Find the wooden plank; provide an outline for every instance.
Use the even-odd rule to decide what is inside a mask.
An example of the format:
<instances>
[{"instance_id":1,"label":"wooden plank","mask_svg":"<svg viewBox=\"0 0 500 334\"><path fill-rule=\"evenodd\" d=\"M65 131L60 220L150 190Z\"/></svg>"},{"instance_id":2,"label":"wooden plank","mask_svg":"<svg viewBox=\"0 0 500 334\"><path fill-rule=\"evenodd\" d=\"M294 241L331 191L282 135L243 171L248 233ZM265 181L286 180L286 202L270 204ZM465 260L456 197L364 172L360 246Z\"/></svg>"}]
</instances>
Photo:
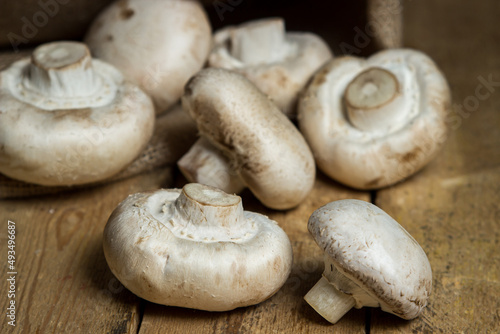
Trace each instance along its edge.
<instances>
[{"instance_id":1,"label":"wooden plank","mask_svg":"<svg viewBox=\"0 0 500 334\"><path fill-rule=\"evenodd\" d=\"M284 212L280 212L267 209L258 203L252 195L246 192L242 195L245 210L260 212L277 221L288 235L292 243L294 258L292 272L288 280L278 293L269 299L258 305L237 309L233 311L217 313L162 306L146 302L144 314L139 333L155 333L164 331L168 328L168 333L307 333L319 333L334 329L344 333L365 333L365 310L351 310L335 327L319 316L302 298L319 279L323 270L323 264L322 253L307 231L307 221L312 212L321 206L335 200L347 198L357 198L370 201L369 193L348 189L339 185L320 174L311 195L298 208Z\"/></svg>"},{"instance_id":2,"label":"wooden plank","mask_svg":"<svg viewBox=\"0 0 500 334\"><path fill-rule=\"evenodd\" d=\"M11 300L15 300L16 310L16 327L9 326L5 315L0 323L0 333L136 333L140 319L139 310L140 299L124 288L114 277L107 266L102 249L102 233L108 217L117 204L130 193L157 188L171 182L171 170L165 170L143 175L123 181L93 188L54 196L21 200L0 201L0 223L2 286L6 288L6 276L8 272L15 271L15 298L8 298L6 289L2 288L2 295L0 299L1 309L5 311ZM15 222L15 259L14 270L8 269L7 256L8 220Z\"/></svg>"},{"instance_id":3,"label":"wooden plank","mask_svg":"<svg viewBox=\"0 0 500 334\"><path fill-rule=\"evenodd\" d=\"M404 183L377 193L376 203L402 224L420 243L427 253L433 269L434 286L429 305L420 318L413 321L404 321L378 311L373 311L371 333L498 333L500 329L500 114L500 46L498 40L497 18L500 7L497 1L464 2L448 1L416 1L406 4L406 39L411 46L425 51L438 62L450 82L454 99L454 113L449 116L450 136L442 154L429 166L420 173ZM495 86L486 87L483 80L497 82Z\"/></svg>"}]
</instances>

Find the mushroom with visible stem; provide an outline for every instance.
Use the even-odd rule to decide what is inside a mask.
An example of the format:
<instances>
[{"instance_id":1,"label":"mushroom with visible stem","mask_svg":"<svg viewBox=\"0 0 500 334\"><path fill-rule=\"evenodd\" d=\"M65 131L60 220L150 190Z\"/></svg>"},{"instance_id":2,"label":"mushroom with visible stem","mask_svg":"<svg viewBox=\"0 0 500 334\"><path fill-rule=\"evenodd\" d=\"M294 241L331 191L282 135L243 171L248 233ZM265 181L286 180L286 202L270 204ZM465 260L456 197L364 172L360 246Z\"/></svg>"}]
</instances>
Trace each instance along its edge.
<instances>
[{"instance_id":1,"label":"mushroom with visible stem","mask_svg":"<svg viewBox=\"0 0 500 334\"><path fill-rule=\"evenodd\" d=\"M245 185L241 179L231 166L229 161L222 151L213 146L205 137L201 137L195 142L189 150L178 162L178 166L184 176L189 180L196 180L196 182L203 184L207 184L223 190L228 193L236 194L241 192L245 189Z\"/></svg>"},{"instance_id":2,"label":"mushroom with visible stem","mask_svg":"<svg viewBox=\"0 0 500 334\"><path fill-rule=\"evenodd\" d=\"M391 126L405 120L407 114L410 110L404 108L403 99L397 79L391 72L382 68L372 67L356 76L348 85L345 91L344 100L347 112L347 117L352 124L359 129L365 131L389 130Z\"/></svg>"},{"instance_id":3,"label":"mushroom with visible stem","mask_svg":"<svg viewBox=\"0 0 500 334\"><path fill-rule=\"evenodd\" d=\"M189 78L202 68L210 51L212 44L211 27L206 14L201 4L197 1L167 0L130 0L128 1L116 1L103 11L94 21L84 39L96 57L109 62L122 71L126 78L137 84L152 97L158 113L163 112L178 101L183 92L183 88Z\"/></svg>"},{"instance_id":4,"label":"mushroom with visible stem","mask_svg":"<svg viewBox=\"0 0 500 334\"><path fill-rule=\"evenodd\" d=\"M321 38L314 34L305 32L286 32L284 20L280 18L269 18L248 22L236 27L232 26L221 29L214 34L215 46L208 58L209 66L233 70L245 76L263 92L290 118L295 118L298 95L315 71L332 58L332 54L328 46Z\"/></svg>"},{"instance_id":5,"label":"mushroom with visible stem","mask_svg":"<svg viewBox=\"0 0 500 334\"><path fill-rule=\"evenodd\" d=\"M445 141L447 132L445 121L446 115L450 107L450 92L446 80L433 61L421 52L405 49L395 50L383 51L365 60L349 56L335 58L316 73L299 101L298 124L313 152L319 168L333 179L352 187L360 189L376 189L391 185L408 177L421 169L436 156Z\"/></svg>"},{"instance_id":6,"label":"mushroom with visible stem","mask_svg":"<svg viewBox=\"0 0 500 334\"><path fill-rule=\"evenodd\" d=\"M182 190L171 189L131 195L114 210L104 230L104 253L110 269L122 284L141 298L160 304L212 311L225 311L262 302L278 291L290 274L292 262L292 248L287 236L277 223L258 213L244 211L240 196L227 194L215 188L199 184L186 184Z\"/></svg>"},{"instance_id":7,"label":"mushroom with visible stem","mask_svg":"<svg viewBox=\"0 0 500 334\"><path fill-rule=\"evenodd\" d=\"M432 272L427 256L415 239L400 225L385 212L373 204L358 200L349 199L332 202L316 210L309 219L308 228L316 242L324 252L325 269L322 277L304 298L315 310L331 323L335 323L353 307L360 308L364 306L373 307L380 307L385 311L396 315L404 319L413 319L421 313L426 305L432 289Z\"/></svg>"},{"instance_id":8,"label":"mushroom with visible stem","mask_svg":"<svg viewBox=\"0 0 500 334\"><path fill-rule=\"evenodd\" d=\"M201 71L186 84L186 92L182 99L183 107L194 119L203 140L197 142L191 149L178 163L179 168L190 182L199 182L204 181L227 192L241 189L242 185L248 187L252 192L265 206L276 209L289 209L300 204L313 187L315 176L315 166L312 154L303 137L290 120L260 91L247 79L241 75L224 69L209 68ZM220 177L213 178L213 174Z\"/></svg>"},{"instance_id":9,"label":"mushroom with visible stem","mask_svg":"<svg viewBox=\"0 0 500 334\"><path fill-rule=\"evenodd\" d=\"M118 173L136 158L147 144L152 135L155 121L154 108L150 98L136 86L124 80L120 72L107 63L91 58L89 50L83 43L71 42L53 42L36 47L31 57L17 61L0 74L0 99L1 103L0 118L0 172L14 179L48 186L85 184L104 180Z\"/></svg>"}]
</instances>

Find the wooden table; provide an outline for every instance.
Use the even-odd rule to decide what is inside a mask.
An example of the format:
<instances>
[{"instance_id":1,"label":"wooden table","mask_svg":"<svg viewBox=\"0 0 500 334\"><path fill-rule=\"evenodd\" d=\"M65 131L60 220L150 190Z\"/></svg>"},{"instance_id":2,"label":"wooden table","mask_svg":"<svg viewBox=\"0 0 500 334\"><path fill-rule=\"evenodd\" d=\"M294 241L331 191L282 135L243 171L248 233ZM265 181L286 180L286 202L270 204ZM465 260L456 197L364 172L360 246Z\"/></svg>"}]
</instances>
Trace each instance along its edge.
<instances>
[{"instance_id":1,"label":"wooden table","mask_svg":"<svg viewBox=\"0 0 500 334\"><path fill-rule=\"evenodd\" d=\"M245 208L262 212L279 222L292 241L294 253L293 270L284 287L274 296L261 304L228 312L214 313L156 305L140 299L128 291L114 278L106 264L102 249L102 232L109 214L118 203L130 193L172 185L168 171L158 171L104 186L53 196L0 202L0 223L2 286L0 304L4 314L7 307L7 220L15 222L16 244L16 327L9 326L5 314L0 321L0 333L303 333L321 333L329 331L340 333L500 333L500 31L498 27L500 3L494 0L470 1L405 1L405 45L425 52L435 59L449 80L454 99L454 112L449 115L450 136L441 154L426 168L403 183L372 193L351 190L319 175L313 192L301 206L287 212L277 212L265 209L248 193L243 194ZM308 217L319 206L340 198L357 198L374 202L401 223L415 238L427 253L433 269L434 289L428 306L420 317L412 321L405 321L376 309L352 309L336 326L326 322L303 301L303 296L319 278L323 269L321 254L305 227ZM182 186L182 178L176 176L173 184Z\"/></svg>"}]
</instances>

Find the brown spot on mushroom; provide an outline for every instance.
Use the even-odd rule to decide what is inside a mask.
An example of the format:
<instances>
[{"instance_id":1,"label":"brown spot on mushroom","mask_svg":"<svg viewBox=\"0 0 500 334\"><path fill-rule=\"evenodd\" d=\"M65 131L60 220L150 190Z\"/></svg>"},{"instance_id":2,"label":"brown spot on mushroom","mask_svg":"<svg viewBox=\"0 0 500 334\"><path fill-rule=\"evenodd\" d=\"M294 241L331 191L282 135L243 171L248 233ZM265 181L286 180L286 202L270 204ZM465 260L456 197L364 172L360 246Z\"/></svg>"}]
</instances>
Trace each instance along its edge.
<instances>
[{"instance_id":1,"label":"brown spot on mushroom","mask_svg":"<svg viewBox=\"0 0 500 334\"><path fill-rule=\"evenodd\" d=\"M122 0L117 3L118 5L121 9L119 14L122 19L125 20L129 19L129 18L135 14L135 11L129 7L129 1L127 0Z\"/></svg>"},{"instance_id":2,"label":"brown spot on mushroom","mask_svg":"<svg viewBox=\"0 0 500 334\"><path fill-rule=\"evenodd\" d=\"M289 77L283 68L277 67L272 71L267 71L263 72L260 76L261 81L256 81L262 83L257 86L263 86L263 82L268 82L272 83L272 87L267 87L266 88L267 95L271 95L269 91L274 87L280 87L280 89L285 89L293 84L290 80ZM249 72L246 76L250 76ZM258 87L261 88L263 87Z\"/></svg>"},{"instance_id":3,"label":"brown spot on mushroom","mask_svg":"<svg viewBox=\"0 0 500 334\"><path fill-rule=\"evenodd\" d=\"M144 273L141 275L140 276L141 280L145 281L143 286L147 286L151 292L152 288L152 287L151 283Z\"/></svg>"},{"instance_id":4,"label":"brown spot on mushroom","mask_svg":"<svg viewBox=\"0 0 500 334\"><path fill-rule=\"evenodd\" d=\"M366 187L376 187L381 180L383 178L379 177L374 179L373 179L365 184Z\"/></svg>"},{"instance_id":5,"label":"brown spot on mushroom","mask_svg":"<svg viewBox=\"0 0 500 334\"><path fill-rule=\"evenodd\" d=\"M269 166L257 163L258 162L252 161L246 157L245 161L242 163L241 167L242 169L251 173L255 175L265 172L269 167Z\"/></svg>"},{"instance_id":6,"label":"brown spot on mushroom","mask_svg":"<svg viewBox=\"0 0 500 334\"><path fill-rule=\"evenodd\" d=\"M312 85L315 86L320 86L326 82L326 79L330 69L331 68L327 67L317 73L314 78L313 81Z\"/></svg>"},{"instance_id":7,"label":"brown spot on mushroom","mask_svg":"<svg viewBox=\"0 0 500 334\"><path fill-rule=\"evenodd\" d=\"M135 243L137 245L138 245L147 240L151 237L149 236L145 236L147 237L139 237Z\"/></svg>"},{"instance_id":8,"label":"brown spot on mushroom","mask_svg":"<svg viewBox=\"0 0 500 334\"><path fill-rule=\"evenodd\" d=\"M416 147L415 149L401 156L399 159L401 163L410 163L418 158L418 157L421 152L422 151L420 147Z\"/></svg>"},{"instance_id":9,"label":"brown spot on mushroom","mask_svg":"<svg viewBox=\"0 0 500 334\"><path fill-rule=\"evenodd\" d=\"M105 40L109 42L112 42L114 39L113 35L108 34L108 36L107 34Z\"/></svg>"},{"instance_id":10,"label":"brown spot on mushroom","mask_svg":"<svg viewBox=\"0 0 500 334\"><path fill-rule=\"evenodd\" d=\"M127 9L123 9L120 13L120 15L123 20L127 20L131 18L135 13L135 11L134 10L130 8L125 8Z\"/></svg>"},{"instance_id":11,"label":"brown spot on mushroom","mask_svg":"<svg viewBox=\"0 0 500 334\"><path fill-rule=\"evenodd\" d=\"M277 273L282 271L282 261L280 257L276 257L273 262L273 268L276 273L277 271Z\"/></svg>"},{"instance_id":12,"label":"brown spot on mushroom","mask_svg":"<svg viewBox=\"0 0 500 334\"><path fill-rule=\"evenodd\" d=\"M60 110L50 111L54 116L55 121L56 120L66 118L71 119L75 121L87 123L91 120L92 109L90 108L84 108L82 109L64 109Z\"/></svg>"}]
</instances>

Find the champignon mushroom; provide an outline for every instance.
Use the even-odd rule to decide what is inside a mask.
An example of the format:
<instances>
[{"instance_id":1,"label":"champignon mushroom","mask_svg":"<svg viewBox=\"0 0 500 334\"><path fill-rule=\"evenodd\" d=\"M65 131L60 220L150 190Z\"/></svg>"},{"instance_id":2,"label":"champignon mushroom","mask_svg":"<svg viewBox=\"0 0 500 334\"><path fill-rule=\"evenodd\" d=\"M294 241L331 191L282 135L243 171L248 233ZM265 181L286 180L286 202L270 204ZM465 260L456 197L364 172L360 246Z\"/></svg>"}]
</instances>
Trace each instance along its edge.
<instances>
[{"instance_id":1,"label":"champignon mushroom","mask_svg":"<svg viewBox=\"0 0 500 334\"><path fill-rule=\"evenodd\" d=\"M227 186L240 182L249 188L256 197L266 206L276 209L287 209L297 206L311 190L315 179L315 166L313 156L302 135L286 116L260 91L251 82L241 75L224 69L210 68L201 71L189 81L186 87L186 91L182 99L183 107L194 119L201 135L206 141L197 143L191 150L198 153L189 152L179 161L178 165L190 182L209 181L210 177L202 174L209 172L213 175L228 173L228 179L241 178L238 182L232 181L226 184L208 184L218 187L227 192ZM220 171L203 168L206 164L219 167ZM213 145L213 149L207 149L208 142Z\"/></svg>"},{"instance_id":2,"label":"champignon mushroom","mask_svg":"<svg viewBox=\"0 0 500 334\"><path fill-rule=\"evenodd\" d=\"M210 51L212 42L211 27L204 9L198 1L160 0L127 0L114 2L98 16L86 34L85 41L95 56L108 62L120 69L126 78L137 84L152 97L158 112L162 112L178 101L183 92L183 88L189 78L202 68Z\"/></svg>"},{"instance_id":3,"label":"champignon mushroom","mask_svg":"<svg viewBox=\"0 0 500 334\"><path fill-rule=\"evenodd\" d=\"M119 71L110 65L91 58L88 48L83 43L71 42L56 42L42 45L36 48L31 57L20 60L0 74L0 109L0 172L12 178L32 183L51 186L60 185L74 185L100 181L116 174L134 160L146 145L153 132L154 124L154 107L149 97L136 86L124 80Z\"/></svg>"},{"instance_id":4,"label":"champignon mushroom","mask_svg":"<svg viewBox=\"0 0 500 334\"><path fill-rule=\"evenodd\" d=\"M304 32L285 32L284 20L280 18L268 18L249 22L236 26L230 26L217 31L214 35L214 48L209 56L209 66L233 70L245 76L261 90L289 117L296 117L296 104L299 92L303 89L310 77L324 64L333 57L327 44L317 35Z\"/></svg>"},{"instance_id":5,"label":"champignon mushroom","mask_svg":"<svg viewBox=\"0 0 500 334\"><path fill-rule=\"evenodd\" d=\"M156 303L212 311L223 311L259 303L273 295L285 282L291 270L292 258L292 248L287 236L277 223L258 213L243 211L241 198L201 184L186 184L182 190L171 189L131 195L116 208L110 217L104 231L104 254L111 270L124 286L140 297Z\"/></svg>"},{"instance_id":6,"label":"champignon mushroom","mask_svg":"<svg viewBox=\"0 0 500 334\"><path fill-rule=\"evenodd\" d=\"M212 145L208 139L201 137L192 146L189 150L177 163L180 170L187 179L198 183L210 185L223 190L228 193L235 194L239 193L245 189L245 185L239 175L231 168L229 159L224 155L222 151Z\"/></svg>"},{"instance_id":7,"label":"champignon mushroom","mask_svg":"<svg viewBox=\"0 0 500 334\"><path fill-rule=\"evenodd\" d=\"M405 49L383 51L365 60L350 56L335 58L316 73L300 100L298 120L300 128L312 150L319 168L333 179L355 188L364 189L374 189L393 184L415 173L432 160L444 143L446 136L445 116L450 105L450 93L446 80L433 61L421 52Z\"/></svg>"},{"instance_id":8,"label":"champignon mushroom","mask_svg":"<svg viewBox=\"0 0 500 334\"><path fill-rule=\"evenodd\" d=\"M381 307L383 311L391 313L405 319L412 319L418 316L426 305L432 289L432 271L426 255L418 243L407 231L385 212L373 204L358 200L349 199L332 202L316 210L309 219L308 228L316 242L324 252L325 269L322 277L304 298L315 310L331 323L335 323L353 307L360 308L364 306L373 307Z\"/></svg>"}]
</instances>

